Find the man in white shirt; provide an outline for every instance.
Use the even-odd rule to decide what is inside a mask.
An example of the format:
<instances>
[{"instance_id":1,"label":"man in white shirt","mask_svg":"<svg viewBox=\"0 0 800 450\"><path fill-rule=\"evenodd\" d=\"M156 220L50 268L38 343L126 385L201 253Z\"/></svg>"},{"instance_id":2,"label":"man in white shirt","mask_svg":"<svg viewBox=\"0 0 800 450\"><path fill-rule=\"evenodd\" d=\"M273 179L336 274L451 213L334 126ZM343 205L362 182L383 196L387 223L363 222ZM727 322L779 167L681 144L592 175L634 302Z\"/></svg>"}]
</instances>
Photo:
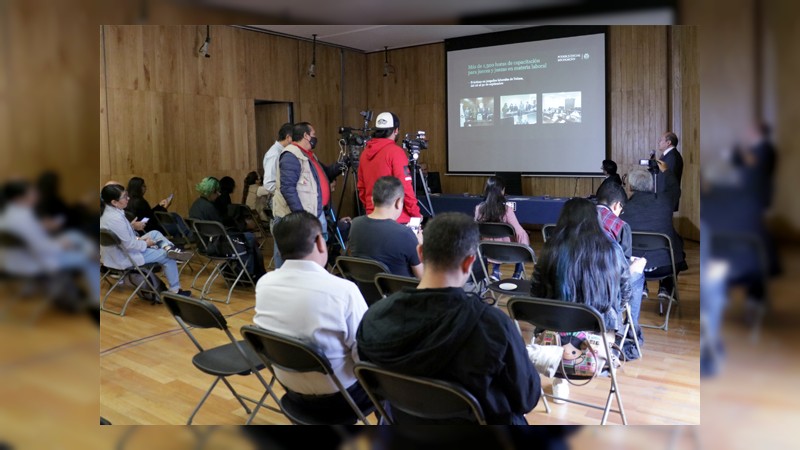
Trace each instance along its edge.
<instances>
[{"instance_id":1,"label":"man in white shirt","mask_svg":"<svg viewBox=\"0 0 800 450\"><path fill-rule=\"evenodd\" d=\"M275 192L278 166L278 159L283 149L292 142L292 131L293 125L290 123L286 123L281 126L278 134L278 138L264 156L263 163L264 172L263 185L267 190L271 196Z\"/></svg>"},{"instance_id":2,"label":"man in white shirt","mask_svg":"<svg viewBox=\"0 0 800 450\"><path fill-rule=\"evenodd\" d=\"M366 302L355 284L326 272L324 267L328 258L326 242L323 238L320 220L314 215L303 211L289 214L275 225L273 235L279 250L286 260L280 268L261 277L256 286L256 299L254 323L259 327L297 338L316 345L328 358L335 374L358 406L364 411L371 406L370 400L354 376L353 369L356 357L356 331L367 308ZM294 401L303 403L318 410L349 411L350 407L335 385L324 374L284 372L276 368L276 376Z\"/></svg>"}]
</instances>

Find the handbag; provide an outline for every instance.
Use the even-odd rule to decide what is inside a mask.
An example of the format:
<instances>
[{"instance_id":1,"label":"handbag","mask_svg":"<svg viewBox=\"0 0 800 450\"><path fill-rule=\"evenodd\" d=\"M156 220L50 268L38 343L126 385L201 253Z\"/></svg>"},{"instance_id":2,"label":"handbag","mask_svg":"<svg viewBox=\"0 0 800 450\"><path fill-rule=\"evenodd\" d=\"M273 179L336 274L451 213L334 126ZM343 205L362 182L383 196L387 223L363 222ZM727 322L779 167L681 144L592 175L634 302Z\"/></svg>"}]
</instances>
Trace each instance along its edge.
<instances>
[{"instance_id":1,"label":"handbag","mask_svg":"<svg viewBox=\"0 0 800 450\"><path fill-rule=\"evenodd\" d=\"M606 355L598 349L603 348L602 337L596 334L583 331L568 333L559 333L547 330L540 333L536 338L536 343L540 345L557 345L563 347L563 353L558 373L572 385L586 385L601 372L606 363ZM575 384L569 377L590 377L585 383Z\"/></svg>"}]
</instances>

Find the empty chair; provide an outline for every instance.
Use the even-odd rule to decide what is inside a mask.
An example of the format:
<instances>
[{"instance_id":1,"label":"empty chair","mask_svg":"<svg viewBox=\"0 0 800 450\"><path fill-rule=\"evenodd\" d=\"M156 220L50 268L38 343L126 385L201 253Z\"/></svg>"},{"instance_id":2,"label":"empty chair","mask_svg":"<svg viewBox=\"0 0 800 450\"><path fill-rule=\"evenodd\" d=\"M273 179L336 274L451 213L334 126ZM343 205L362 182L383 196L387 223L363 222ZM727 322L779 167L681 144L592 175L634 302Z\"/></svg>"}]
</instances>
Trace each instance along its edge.
<instances>
[{"instance_id":1,"label":"empty chair","mask_svg":"<svg viewBox=\"0 0 800 450\"><path fill-rule=\"evenodd\" d=\"M213 221L194 220L192 224L196 234L204 248L199 252L209 260L195 276L192 286L203 271L209 264L215 264L202 289L200 298L216 301L221 301L208 296L213 284L220 275L229 287L227 296L224 302L228 304L234 288L242 281L255 287L255 281L247 270L246 260L248 256L245 242L235 243L221 223Z\"/></svg>"},{"instance_id":2,"label":"empty chair","mask_svg":"<svg viewBox=\"0 0 800 450\"><path fill-rule=\"evenodd\" d=\"M360 362L355 365L355 374L372 401L381 417L389 424L472 424L486 425L486 420L479 402L465 389L457 383L403 374L384 369L367 362ZM391 413L387 413L383 402L388 402L391 408Z\"/></svg>"},{"instance_id":3,"label":"empty chair","mask_svg":"<svg viewBox=\"0 0 800 450\"><path fill-rule=\"evenodd\" d=\"M111 267L106 265L107 271L103 276L101 281L112 276L118 277L116 283L113 283L101 302L101 310L122 316L124 315L129 303L137 293L141 291L149 293L156 302L160 302L161 291L152 283L151 278L155 268L160 264L156 263L148 263L141 265L136 264L128 251L124 246L118 236L111 231L106 229L100 229L100 246L113 246L120 250L127 258L131 264L126 267ZM128 297L119 311L109 309L105 306L110 294L127 279L132 279L129 275L134 273L139 275L141 278L135 286L133 291Z\"/></svg>"},{"instance_id":4,"label":"empty chair","mask_svg":"<svg viewBox=\"0 0 800 450\"><path fill-rule=\"evenodd\" d=\"M420 280L414 277L408 277L384 273L379 273L375 275L374 280L375 285L382 297L387 297L392 294L401 290L406 287L411 288L415 288L419 284Z\"/></svg>"},{"instance_id":5,"label":"empty chair","mask_svg":"<svg viewBox=\"0 0 800 450\"><path fill-rule=\"evenodd\" d=\"M216 378L189 417L187 425L191 424L195 416L217 384L221 380L249 415L247 422L249 424L269 394L278 405L279 400L272 390L274 379L267 383L259 372L265 365L245 341L235 339L228 327L226 319L214 305L207 301L170 293L164 293L163 300L170 312L199 351L192 357L192 362L197 369ZM247 376L252 374L256 376L265 388L265 393L259 401L248 398L237 393L227 378L234 375ZM208 349L204 349L189 328L215 328L223 331L229 343ZM243 401L247 400L257 405L252 411ZM265 405L269 409L280 412L277 408Z\"/></svg>"},{"instance_id":6,"label":"empty chair","mask_svg":"<svg viewBox=\"0 0 800 450\"><path fill-rule=\"evenodd\" d=\"M339 392L325 396L314 396L314 400L324 400L326 396L331 399L340 394L349 406L350 410L310 407L296 399L300 394L294 393L283 384L277 376L278 380L287 392L280 398L280 405L283 412L292 423L310 425L330 425L353 424L360 420L363 424L370 425L365 416L372 412L372 408L366 411L360 409L334 372L328 359L321 351L311 344L292 337L251 325L247 325L241 328L242 335L266 366L275 374L275 368L285 372L304 373L316 372L325 375L337 388Z\"/></svg>"},{"instance_id":7,"label":"empty chair","mask_svg":"<svg viewBox=\"0 0 800 450\"><path fill-rule=\"evenodd\" d=\"M667 234L660 233L637 231L631 232L632 244L632 250L634 254L641 254L658 250L665 250L669 252L671 272L661 276L655 276L646 270L644 271L645 281L658 281L671 277L673 280L672 290L668 294L667 302L668 304L665 318L663 323L659 325L653 325L640 323L641 327L661 329L668 331L669 320L673 302L678 308L680 307L676 263L674 256L672 243L670 238ZM659 298L659 311L663 316L663 305Z\"/></svg>"},{"instance_id":8,"label":"empty chair","mask_svg":"<svg viewBox=\"0 0 800 450\"><path fill-rule=\"evenodd\" d=\"M385 264L378 261L366 258L343 256L336 257L336 268L341 273L344 278L353 282L357 285L368 306L384 297L376 286L374 281L375 277L378 273L388 273L389 271Z\"/></svg>"},{"instance_id":9,"label":"empty chair","mask_svg":"<svg viewBox=\"0 0 800 450\"><path fill-rule=\"evenodd\" d=\"M514 297L509 300L507 305L510 316L516 320L528 322L539 331L547 330L557 332L577 332L584 331L596 333L601 336L606 355L612 355L610 345L607 338L604 320L598 311L591 306L569 302L528 297ZM597 405L566 398L560 398L542 392L545 396L597 409L603 410L601 425L606 424L609 412L619 413L623 424L628 425L617 381L615 364L608 364L608 371L610 375L610 386L606 400L605 405ZM569 375L569 380L585 380L590 381L592 377L581 377ZM557 378L566 378L562 365L556 373ZM618 410L611 409L611 404L614 397L617 402Z\"/></svg>"},{"instance_id":10,"label":"empty chair","mask_svg":"<svg viewBox=\"0 0 800 450\"><path fill-rule=\"evenodd\" d=\"M501 263L511 263L515 264L520 263L524 264L528 263L535 264L536 260L534 252L528 245L512 242L481 241L478 246L478 259L481 263L484 273L485 279L489 280L489 273L486 261L489 260ZM495 293L505 294L522 293L530 293L531 283L530 279L516 279L510 278L497 281L489 284L488 289ZM499 287L507 283L511 283L517 286L510 291Z\"/></svg>"}]
</instances>

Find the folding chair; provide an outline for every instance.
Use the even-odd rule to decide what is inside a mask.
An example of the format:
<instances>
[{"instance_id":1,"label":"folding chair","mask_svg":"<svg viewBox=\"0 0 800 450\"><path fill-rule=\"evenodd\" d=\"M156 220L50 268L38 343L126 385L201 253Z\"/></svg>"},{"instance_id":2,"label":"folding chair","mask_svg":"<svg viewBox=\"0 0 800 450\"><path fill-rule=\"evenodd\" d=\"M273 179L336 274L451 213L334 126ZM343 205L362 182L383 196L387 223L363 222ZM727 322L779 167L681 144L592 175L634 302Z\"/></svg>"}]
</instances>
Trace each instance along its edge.
<instances>
[{"instance_id":1,"label":"folding chair","mask_svg":"<svg viewBox=\"0 0 800 450\"><path fill-rule=\"evenodd\" d=\"M625 307L623 311L623 324L624 324L622 333L623 339L621 346L624 346L625 341L628 337L630 332L632 335L632 339L633 339L640 358L643 356L638 337L635 329L633 325L631 309L629 302Z\"/></svg>"},{"instance_id":2,"label":"folding chair","mask_svg":"<svg viewBox=\"0 0 800 450\"><path fill-rule=\"evenodd\" d=\"M667 331L672 304L675 303L678 308L680 307L679 301L677 272L676 267L671 239L668 235L661 233L638 231L631 232L632 242L632 250L635 255L662 249L668 251L670 256L671 270L670 274L662 276L649 276L647 271L644 272L645 278L645 282L650 281L659 281L670 277L674 280L672 291L668 293L668 305L664 322L660 325L640 324L641 327L660 329ZM659 314L663 316L663 303L659 297Z\"/></svg>"},{"instance_id":3,"label":"folding chair","mask_svg":"<svg viewBox=\"0 0 800 450\"><path fill-rule=\"evenodd\" d=\"M313 408L309 408L305 405L297 402L291 395L284 395L280 400L280 406L283 412L292 423L303 425L336 425L355 424L358 420L369 426L366 416L374 410L361 411L334 372L328 359L318 348L311 344L292 337L251 325L241 327L241 334L267 367L275 374L275 368L285 372L304 373L319 373L331 380L349 405L352 410L335 414ZM287 392L292 392L282 382L281 384Z\"/></svg>"},{"instance_id":4,"label":"folding chair","mask_svg":"<svg viewBox=\"0 0 800 450\"><path fill-rule=\"evenodd\" d=\"M154 211L155 217L161 227L164 231L165 236L175 245L181 247L183 251L191 253L191 257L187 260L181 263L179 267L179 274L181 274L184 268L188 266L191 268L190 263L196 253L196 243L194 238L185 233L173 214L165 211ZM177 230L177 234L170 233L168 229L173 229Z\"/></svg>"},{"instance_id":5,"label":"folding chair","mask_svg":"<svg viewBox=\"0 0 800 450\"><path fill-rule=\"evenodd\" d=\"M198 350L191 361L197 369L216 378L189 417L186 425L191 425L196 414L220 380L224 383L249 415L247 425L251 422L257 412L258 407L263 406L277 412L282 412L277 408L263 405L267 395L271 396L279 406L279 401L272 388L274 377L268 384L259 373L265 366L245 341L235 339L229 328L225 318L216 307L210 302L167 292L163 294L163 300L170 312ZM254 374L264 387L265 392L261 399L257 401L238 394L226 378L234 375L245 376ZM207 349L204 348L190 330L190 328L215 328L223 331L230 343ZM247 400L257 405L252 412L243 401Z\"/></svg>"},{"instance_id":6,"label":"folding chair","mask_svg":"<svg viewBox=\"0 0 800 450\"><path fill-rule=\"evenodd\" d=\"M556 227L556 224L544 224L542 228L542 234L543 240L545 243L548 241Z\"/></svg>"},{"instance_id":7,"label":"folding chair","mask_svg":"<svg viewBox=\"0 0 800 450\"><path fill-rule=\"evenodd\" d=\"M46 271L45 266L38 254L30 249L26 241L15 233L0 229L0 250L16 252L24 252L41 269L36 273L28 274L2 273L3 278L8 279L13 283L20 282L21 285L17 291L12 293L7 305L0 312L0 317L4 318L19 302L27 293L38 290L41 286L45 288L44 299L34 310L29 319L29 323L33 323L45 312L47 308L55 302L58 295L63 295L70 291L71 273L55 273ZM7 258L14 260L10 255L3 255Z\"/></svg>"},{"instance_id":8,"label":"folding chair","mask_svg":"<svg viewBox=\"0 0 800 450\"><path fill-rule=\"evenodd\" d=\"M414 277L409 277L401 276L385 273L379 273L374 276L375 286L382 297L387 297L392 294L401 290L406 287L415 288L419 284L420 280Z\"/></svg>"},{"instance_id":9,"label":"folding chair","mask_svg":"<svg viewBox=\"0 0 800 450\"><path fill-rule=\"evenodd\" d=\"M380 273L388 273L389 271L385 264L378 261L366 258L346 256L340 256L336 258L336 268L344 278L353 282L357 285L369 307L383 297L381 293L377 288L374 281L376 275Z\"/></svg>"},{"instance_id":10,"label":"folding chair","mask_svg":"<svg viewBox=\"0 0 800 450\"><path fill-rule=\"evenodd\" d=\"M147 263L140 266L136 264L127 249L123 246L121 241L117 235L110 230L100 228L100 247L116 247L126 256L130 263L129 267L111 267L105 264L107 271L102 277L101 282L109 277L114 276L118 277L116 283L113 283L101 302L101 310L115 314L123 317L129 303L140 290L151 293L158 302L162 302L160 298L161 294L151 282L149 277L151 276L158 265L157 263ZM105 307L110 294L119 286L124 284L126 278L130 279L129 275L137 273L143 278L134 288L134 290L126 300L123 305L120 311L111 310Z\"/></svg>"},{"instance_id":11,"label":"folding chair","mask_svg":"<svg viewBox=\"0 0 800 450\"><path fill-rule=\"evenodd\" d=\"M390 425L419 424L465 424L469 423L481 425L487 424L480 404L471 393L457 383L423 377L407 375L381 368L374 364L362 361L357 363L354 368L356 376L385 422ZM386 413L384 402L389 402L393 417ZM403 423L404 418L408 423Z\"/></svg>"},{"instance_id":12,"label":"folding chair","mask_svg":"<svg viewBox=\"0 0 800 450\"><path fill-rule=\"evenodd\" d=\"M222 301L208 296L213 284L220 275L229 287L227 296L224 302L229 305L233 290L242 279L254 287L256 283L247 270L246 261L248 257L246 250L237 250L232 239L221 223L214 221L192 220L194 230L203 247L200 253L208 259L206 263L198 272L192 283L192 288L199 276L209 264L213 263L214 267L205 282L200 294L200 298L215 301Z\"/></svg>"},{"instance_id":13,"label":"folding chair","mask_svg":"<svg viewBox=\"0 0 800 450\"><path fill-rule=\"evenodd\" d=\"M569 302L528 297L514 297L509 300L508 305L509 314L513 319L528 322L539 330L548 330L556 332L575 332L584 331L597 333L601 336L606 355L612 355L611 348L605 333L606 332L603 318L597 310L587 305ZM587 403L572 399L561 398L542 392L543 398L548 397L592 408L603 410L601 425L605 425L609 412L619 413L623 424L628 425L617 381L615 364L608 363L608 369L610 376L610 388L604 406ZM570 375L569 380L591 380L592 376L582 377ZM562 366L556 373L557 378L566 378ZM616 398L618 410L611 409L612 398Z\"/></svg>"},{"instance_id":14,"label":"folding chair","mask_svg":"<svg viewBox=\"0 0 800 450\"><path fill-rule=\"evenodd\" d=\"M258 248L261 249L265 242L268 233L264 228L258 215L251 208L244 204L231 204L228 211L238 213L238 216L246 220L248 219L253 222L256 228L253 232L259 234L261 238Z\"/></svg>"},{"instance_id":15,"label":"folding chair","mask_svg":"<svg viewBox=\"0 0 800 450\"><path fill-rule=\"evenodd\" d=\"M488 268L489 260L496 261L503 264L510 263L530 263L535 264L536 260L534 252L528 245L512 242L480 241L478 247L478 257L486 280L490 280ZM509 295L522 292L526 293L530 292L531 287L531 283L530 279L519 279L507 278L488 284L488 289L494 293ZM517 286L514 290L509 291L501 288L500 286L506 283L511 283Z\"/></svg>"},{"instance_id":16,"label":"folding chair","mask_svg":"<svg viewBox=\"0 0 800 450\"><path fill-rule=\"evenodd\" d=\"M499 222L486 222L480 223L479 221L478 225L481 239L513 238L515 234L514 228L510 224Z\"/></svg>"}]
</instances>

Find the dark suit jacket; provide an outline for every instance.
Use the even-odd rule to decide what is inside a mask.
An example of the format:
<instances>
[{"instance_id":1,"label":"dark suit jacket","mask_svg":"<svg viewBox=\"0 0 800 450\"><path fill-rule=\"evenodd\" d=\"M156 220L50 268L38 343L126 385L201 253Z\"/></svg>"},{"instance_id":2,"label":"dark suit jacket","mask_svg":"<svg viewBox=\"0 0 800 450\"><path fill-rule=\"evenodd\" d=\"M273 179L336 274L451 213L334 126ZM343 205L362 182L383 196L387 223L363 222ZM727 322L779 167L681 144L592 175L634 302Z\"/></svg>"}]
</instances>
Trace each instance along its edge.
<instances>
[{"instance_id":1,"label":"dark suit jacket","mask_svg":"<svg viewBox=\"0 0 800 450\"><path fill-rule=\"evenodd\" d=\"M646 231L667 234L672 242L676 266L685 260L682 240L675 230L672 223L672 207L673 201L671 196L660 193L656 195L651 192L634 192L626 204L619 218L630 224L631 231ZM669 252L665 250L651 251L643 254L634 250L632 255L647 258L647 269L656 267L669 266L670 262Z\"/></svg>"},{"instance_id":2,"label":"dark suit jacket","mask_svg":"<svg viewBox=\"0 0 800 450\"><path fill-rule=\"evenodd\" d=\"M673 211L678 211L680 196L680 190L683 168L683 158L677 148L674 148L661 158L667 164L667 171L659 175L659 192L662 192L662 187L668 190L668 185L673 182L677 183L678 191ZM674 181L669 179L670 175L674 176Z\"/></svg>"},{"instance_id":3,"label":"dark suit jacket","mask_svg":"<svg viewBox=\"0 0 800 450\"><path fill-rule=\"evenodd\" d=\"M595 194L597 194L606 184L615 183L621 186L622 186L622 182L621 178L618 173L605 178L601 184L598 188Z\"/></svg>"}]
</instances>

